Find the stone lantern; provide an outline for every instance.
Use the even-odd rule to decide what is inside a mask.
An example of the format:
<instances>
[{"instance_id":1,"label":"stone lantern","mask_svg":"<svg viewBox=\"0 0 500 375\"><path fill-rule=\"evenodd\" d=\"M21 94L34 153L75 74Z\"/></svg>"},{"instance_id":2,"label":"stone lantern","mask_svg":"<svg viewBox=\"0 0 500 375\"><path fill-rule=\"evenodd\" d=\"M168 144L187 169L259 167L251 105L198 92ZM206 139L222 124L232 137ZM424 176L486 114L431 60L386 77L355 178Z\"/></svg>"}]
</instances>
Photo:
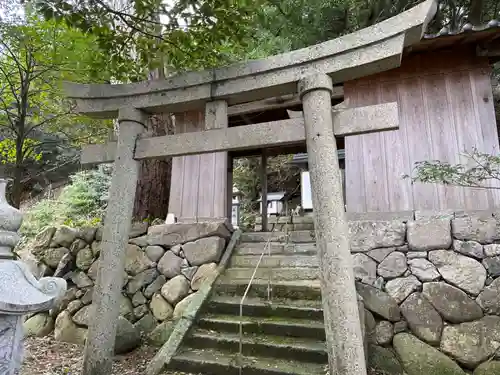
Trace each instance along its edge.
<instances>
[{"instance_id":1,"label":"stone lantern","mask_svg":"<svg viewBox=\"0 0 500 375\"><path fill-rule=\"evenodd\" d=\"M19 373L22 361L23 343L23 328L24 316L37 312L51 309L59 298L64 295L66 288L66 281L59 278L47 277L37 280L31 273L24 263L15 259L13 249L19 241L18 230L22 222L22 215L20 211L10 206L7 202L5 196L7 180L0 178L0 375L15 375Z\"/></svg>"}]
</instances>

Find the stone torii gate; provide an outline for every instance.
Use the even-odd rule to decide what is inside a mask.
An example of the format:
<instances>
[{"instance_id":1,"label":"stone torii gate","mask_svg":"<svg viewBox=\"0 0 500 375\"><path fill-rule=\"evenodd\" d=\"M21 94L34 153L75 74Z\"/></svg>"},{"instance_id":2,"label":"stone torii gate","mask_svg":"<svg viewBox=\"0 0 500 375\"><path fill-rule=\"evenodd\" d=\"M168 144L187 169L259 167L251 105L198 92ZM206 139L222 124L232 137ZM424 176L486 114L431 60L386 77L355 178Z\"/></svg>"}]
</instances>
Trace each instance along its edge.
<instances>
[{"instance_id":1,"label":"stone torii gate","mask_svg":"<svg viewBox=\"0 0 500 375\"><path fill-rule=\"evenodd\" d=\"M103 235L102 248L94 299L96 317L90 325L84 364L84 375L106 375L110 373L117 319L119 314L118 298L121 285L120 278L124 266L125 250L132 213L140 160L149 158L203 154L223 151L257 149L306 143L310 169L317 243L330 373L346 375L367 375L349 243L349 235L343 201L335 137L385 130L398 129L398 109L395 103L332 111L331 96L335 84L398 67L404 49L420 41L427 24L437 10L437 0L427 0L414 8L374 26L318 45L265 59L214 70L183 74L164 80L118 85L91 85L67 84L68 97L74 100L80 113L99 118L118 118L120 129L117 142L85 147L82 156L82 164L111 162L115 164ZM303 105L303 116L281 121L228 128L228 106L298 92ZM140 138L148 115L163 112L178 113L205 109L205 131L148 138Z\"/></svg>"}]
</instances>

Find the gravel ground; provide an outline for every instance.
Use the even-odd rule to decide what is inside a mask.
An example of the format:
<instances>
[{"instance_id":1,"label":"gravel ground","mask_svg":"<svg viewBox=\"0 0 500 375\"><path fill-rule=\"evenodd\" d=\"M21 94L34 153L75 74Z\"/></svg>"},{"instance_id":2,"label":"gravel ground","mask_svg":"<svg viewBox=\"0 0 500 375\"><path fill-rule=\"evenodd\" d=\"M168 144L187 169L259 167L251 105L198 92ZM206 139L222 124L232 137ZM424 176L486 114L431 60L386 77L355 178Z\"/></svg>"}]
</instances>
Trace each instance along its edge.
<instances>
[{"instance_id":1,"label":"gravel ground","mask_svg":"<svg viewBox=\"0 0 500 375\"><path fill-rule=\"evenodd\" d=\"M81 370L83 355L83 348L79 346L55 341L52 336L42 338L25 338L25 345L24 360L20 375L79 375ZM143 346L130 354L115 357L112 373L109 375L133 375L144 374L149 361L158 349L145 346ZM191 374L180 372L167 372L162 373L162 375L204 375L202 374ZM370 370L369 375L386 375L372 370Z\"/></svg>"},{"instance_id":2,"label":"gravel ground","mask_svg":"<svg viewBox=\"0 0 500 375\"><path fill-rule=\"evenodd\" d=\"M20 375L79 375L81 370L83 355L83 348L79 346L58 342L51 337L43 338L25 338L25 344L24 361ZM114 361L113 369L111 375L132 375L143 374L149 361L154 355L157 349L143 346L139 349L127 355L121 356L117 356ZM195 375L179 372L165 372L161 375Z\"/></svg>"}]
</instances>

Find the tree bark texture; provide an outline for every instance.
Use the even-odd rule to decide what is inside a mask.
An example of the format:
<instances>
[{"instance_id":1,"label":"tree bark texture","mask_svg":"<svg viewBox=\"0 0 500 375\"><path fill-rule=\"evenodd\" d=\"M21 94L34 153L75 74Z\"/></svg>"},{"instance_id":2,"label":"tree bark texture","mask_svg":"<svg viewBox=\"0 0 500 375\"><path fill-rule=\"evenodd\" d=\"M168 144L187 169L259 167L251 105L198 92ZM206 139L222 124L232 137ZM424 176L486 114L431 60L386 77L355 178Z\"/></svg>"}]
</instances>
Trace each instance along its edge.
<instances>
[{"instance_id":1,"label":"tree bark texture","mask_svg":"<svg viewBox=\"0 0 500 375\"><path fill-rule=\"evenodd\" d=\"M133 220L138 221L146 219L153 219L158 218L165 219L168 213L168 209L171 180L171 173L172 163L171 158L159 158L141 161L140 172L137 187L134 205ZM150 118L147 125L147 129L144 136L146 137L163 136L169 134L174 134L174 125L169 113L162 113L164 114L155 115ZM158 68L149 72L148 80L165 79L165 73L163 68Z\"/></svg>"},{"instance_id":2,"label":"tree bark texture","mask_svg":"<svg viewBox=\"0 0 500 375\"><path fill-rule=\"evenodd\" d=\"M171 158L159 158L157 159L143 160L140 167L140 171L134 205L134 211L133 216L134 220L139 220L160 218L163 219L167 217L170 191L171 177ZM170 115L168 113L153 116L148 122L147 137L168 135L173 133L173 125Z\"/></svg>"}]
</instances>

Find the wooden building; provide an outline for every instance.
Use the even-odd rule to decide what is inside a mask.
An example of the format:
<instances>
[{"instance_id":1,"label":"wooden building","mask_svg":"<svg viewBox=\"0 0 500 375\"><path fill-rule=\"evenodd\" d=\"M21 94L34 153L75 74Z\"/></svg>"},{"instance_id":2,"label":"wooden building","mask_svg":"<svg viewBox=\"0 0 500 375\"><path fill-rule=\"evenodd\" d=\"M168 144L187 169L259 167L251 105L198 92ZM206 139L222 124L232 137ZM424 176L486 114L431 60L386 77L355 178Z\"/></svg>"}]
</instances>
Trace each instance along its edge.
<instances>
[{"instance_id":1,"label":"wooden building","mask_svg":"<svg viewBox=\"0 0 500 375\"><path fill-rule=\"evenodd\" d=\"M497 22L491 22L483 28L471 31L467 26L458 34L427 35L420 43L405 51L399 68L359 79L345 82L333 98L332 105L343 101L348 108L396 101L399 106L399 129L376 133L349 136L338 140L338 149L345 150L345 195L347 212L396 212L416 210L482 210L500 208L500 190L488 190L415 183L401 177L411 173L415 162L426 160L438 160L456 163L464 160L460 154L475 147L481 152L498 154L499 145L491 83L492 64L500 58L500 28ZM215 154L176 157L173 164L170 209L178 218L188 220L206 217L219 217L227 215L231 180L231 159L241 155L223 152ZM299 98L289 96L229 107L229 127L288 118L288 110L301 110ZM182 131L193 131L203 126L203 115L196 113L176 120ZM305 151L305 144L302 148L267 150L268 154Z\"/></svg>"}]
</instances>

